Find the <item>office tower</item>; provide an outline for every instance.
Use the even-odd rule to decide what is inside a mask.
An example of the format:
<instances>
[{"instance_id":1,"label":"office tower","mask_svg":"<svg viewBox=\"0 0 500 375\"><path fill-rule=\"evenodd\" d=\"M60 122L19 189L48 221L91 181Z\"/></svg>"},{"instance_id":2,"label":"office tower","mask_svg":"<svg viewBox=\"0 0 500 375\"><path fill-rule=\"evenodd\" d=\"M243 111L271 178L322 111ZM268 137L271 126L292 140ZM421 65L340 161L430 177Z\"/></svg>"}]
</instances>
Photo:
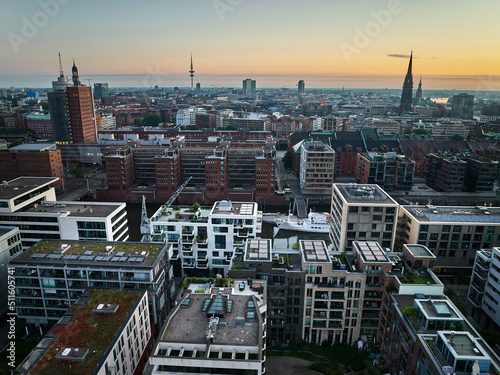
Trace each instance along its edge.
<instances>
[{"instance_id":1,"label":"office tower","mask_svg":"<svg viewBox=\"0 0 500 375\"><path fill-rule=\"evenodd\" d=\"M196 91L200 91L201 89L201 85L202 84L198 83L196 85Z\"/></svg>"},{"instance_id":2,"label":"office tower","mask_svg":"<svg viewBox=\"0 0 500 375\"><path fill-rule=\"evenodd\" d=\"M192 55L191 53L191 57L190 72L189 70L191 81L191 90L193 90L194 89L193 84L194 74L195 72L193 68L193 62Z\"/></svg>"},{"instance_id":3,"label":"office tower","mask_svg":"<svg viewBox=\"0 0 500 375\"><path fill-rule=\"evenodd\" d=\"M298 93L301 94L305 93L305 81L303 80L299 80L298 83Z\"/></svg>"},{"instance_id":4,"label":"office tower","mask_svg":"<svg viewBox=\"0 0 500 375\"><path fill-rule=\"evenodd\" d=\"M78 73L75 62L72 69L74 86L70 86L66 88L67 100L70 124L71 132L71 141L74 143L92 143L97 142L97 132L95 119L94 106L91 87L87 87L80 84Z\"/></svg>"},{"instance_id":5,"label":"office tower","mask_svg":"<svg viewBox=\"0 0 500 375\"><path fill-rule=\"evenodd\" d=\"M243 88L244 95L255 95L256 91L256 81L249 78L243 80L243 84L242 88Z\"/></svg>"},{"instance_id":6,"label":"office tower","mask_svg":"<svg viewBox=\"0 0 500 375\"><path fill-rule=\"evenodd\" d=\"M412 99L413 80L412 71L412 52L409 61L408 70L404 81L402 94L401 98L400 113L405 113L411 111Z\"/></svg>"},{"instance_id":7,"label":"office tower","mask_svg":"<svg viewBox=\"0 0 500 375\"><path fill-rule=\"evenodd\" d=\"M420 79L418 87L416 93L416 104L417 104L421 103L423 98L422 89L422 78L420 75Z\"/></svg>"},{"instance_id":8,"label":"office tower","mask_svg":"<svg viewBox=\"0 0 500 375\"><path fill-rule=\"evenodd\" d=\"M186 288L188 292L172 312L159 337L149 359L149 363L152 367L152 374L227 374L245 374L260 375L265 374L267 314L266 282L262 280L249 285L246 280L234 280L234 287L217 287L192 283Z\"/></svg>"},{"instance_id":9,"label":"office tower","mask_svg":"<svg viewBox=\"0 0 500 375\"><path fill-rule=\"evenodd\" d=\"M94 95L96 98L103 99L109 97L109 90L108 83L95 83L94 86Z\"/></svg>"},{"instance_id":10,"label":"office tower","mask_svg":"<svg viewBox=\"0 0 500 375\"><path fill-rule=\"evenodd\" d=\"M309 191L326 190L330 190L334 179L335 169L335 151L329 146L317 141L305 142L301 148L300 171L300 185L301 189Z\"/></svg>"},{"instance_id":11,"label":"office tower","mask_svg":"<svg viewBox=\"0 0 500 375\"><path fill-rule=\"evenodd\" d=\"M163 243L110 242L99 240L87 241L45 240L38 243L12 260L8 265L15 269L17 302L16 307L17 317L26 319L27 325L51 325L60 319L68 309L76 305L79 298L89 288L138 289L147 290L151 327L155 337L161 327L169 310L173 306L175 286L173 282L173 272L169 259L172 245Z\"/></svg>"},{"instance_id":12,"label":"office tower","mask_svg":"<svg viewBox=\"0 0 500 375\"><path fill-rule=\"evenodd\" d=\"M71 143L71 132L67 101L66 92L66 88L72 84L64 76L60 54L59 52L59 76L56 81L52 82L53 90L47 94L50 111L50 115L52 126L53 139L58 143Z\"/></svg>"},{"instance_id":13,"label":"office tower","mask_svg":"<svg viewBox=\"0 0 500 375\"><path fill-rule=\"evenodd\" d=\"M415 162L405 157L394 152L381 153L373 152L369 152L365 154L358 153L358 169L356 172L357 182L361 184L377 184L385 190L411 191L413 184L414 171L415 167Z\"/></svg>"},{"instance_id":14,"label":"office tower","mask_svg":"<svg viewBox=\"0 0 500 375\"><path fill-rule=\"evenodd\" d=\"M461 93L461 94L453 96L452 101L451 117L454 118L469 119L473 119L473 112L474 96L466 93Z\"/></svg>"},{"instance_id":15,"label":"office tower","mask_svg":"<svg viewBox=\"0 0 500 375\"><path fill-rule=\"evenodd\" d=\"M21 364L15 372L23 374L39 374L43 373L60 374L140 374L145 366L152 336L149 315L146 291L102 289L95 289L91 288L86 291L77 302L56 324ZM64 300L52 304L58 304L64 306Z\"/></svg>"},{"instance_id":16,"label":"office tower","mask_svg":"<svg viewBox=\"0 0 500 375\"><path fill-rule=\"evenodd\" d=\"M499 330L500 326L500 310L498 306L500 302L500 281L497 276L500 269L500 247L496 247L479 251L476 254L472 276L469 287L468 294L468 299L472 302L473 306L472 316L482 328Z\"/></svg>"},{"instance_id":17,"label":"office tower","mask_svg":"<svg viewBox=\"0 0 500 375\"><path fill-rule=\"evenodd\" d=\"M399 204L377 185L339 184L333 184L331 209L332 225L330 232L330 238L334 251L352 251L353 241L376 241L384 248L392 249L394 245Z\"/></svg>"}]
</instances>

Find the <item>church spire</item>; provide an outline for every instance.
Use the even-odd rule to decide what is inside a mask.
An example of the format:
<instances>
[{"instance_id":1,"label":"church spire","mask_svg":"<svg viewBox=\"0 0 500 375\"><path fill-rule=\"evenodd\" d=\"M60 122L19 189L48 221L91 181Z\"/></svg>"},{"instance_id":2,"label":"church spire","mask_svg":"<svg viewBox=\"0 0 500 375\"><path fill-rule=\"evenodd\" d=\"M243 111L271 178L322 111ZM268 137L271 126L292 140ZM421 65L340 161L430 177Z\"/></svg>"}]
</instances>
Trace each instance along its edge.
<instances>
[{"instance_id":1,"label":"church spire","mask_svg":"<svg viewBox=\"0 0 500 375\"><path fill-rule=\"evenodd\" d=\"M412 97L413 82L412 69L412 56L413 52L412 50L410 57L407 74L404 81L402 95L401 100L400 113L409 112L411 111Z\"/></svg>"},{"instance_id":2,"label":"church spire","mask_svg":"<svg viewBox=\"0 0 500 375\"><path fill-rule=\"evenodd\" d=\"M422 75L420 75L420 79L418 87L416 93L416 100L417 104L421 102L422 100L423 95L422 92Z\"/></svg>"},{"instance_id":3,"label":"church spire","mask_svg":"<svg viewBox=\"0 0 500 375\"><path fill-rule=\"evenodd\" d=\"M80 82L79 77L78 70L75 63L75 61L73 58L72 76L72 78L74 86L80 86Z\"/></svg>"}]
</instances>

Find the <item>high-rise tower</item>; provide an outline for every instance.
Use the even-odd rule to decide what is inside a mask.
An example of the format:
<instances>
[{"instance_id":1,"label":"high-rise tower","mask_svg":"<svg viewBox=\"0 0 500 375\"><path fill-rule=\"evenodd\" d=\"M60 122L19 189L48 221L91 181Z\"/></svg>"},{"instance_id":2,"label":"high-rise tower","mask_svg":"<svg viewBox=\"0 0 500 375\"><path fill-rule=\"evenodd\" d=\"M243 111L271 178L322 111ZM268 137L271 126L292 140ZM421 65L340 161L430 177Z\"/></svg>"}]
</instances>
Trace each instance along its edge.
<instances>
[{"instance_id":1,"label":"high-rise tower","mask_svg":"<svg viewBox=\"0 0 500 375\"><path fill-rule=\"evenodd\" d=\"M190 71L189 71L191 79L191 90L195 89L194 88L193 83L194 75L195 71L193 70L193 66L192 53L191 55L191 60Z\"/></svg>"},{"instance_id":2,"label":"high-rise tower","mask_svg":"<svg viewBox=\"0 0 500 375\"><path fill-rule=\"evenodd\" d=\"M305 84L304 80L299 80L298 83L298 91L299 95L301 93L305 93Z\"/></svg>"},{"instance_id":3,"label":"high-rise tower","mask_svg":"<svg viewBox=\"0 0 500 375\"><path fill-rule=\"evenodd\" d=\"M416 103L419 104L422 100L422 95L423 97L422 90L422 78L420 75L420 79L418 87L416 93Z\"/></svg>"},{"instance_id":4,"label":"high-rise tower","mask_svg":"<svg viewBox=\"0 0 500 375\"><path fill-rule=\"evenodd\" d=\"M401 100L400 113L411 112L412 98L413 81L412 70L412 52L411 52L408 69L403 86L403 88Z\"/></svg>"}]
</instances>

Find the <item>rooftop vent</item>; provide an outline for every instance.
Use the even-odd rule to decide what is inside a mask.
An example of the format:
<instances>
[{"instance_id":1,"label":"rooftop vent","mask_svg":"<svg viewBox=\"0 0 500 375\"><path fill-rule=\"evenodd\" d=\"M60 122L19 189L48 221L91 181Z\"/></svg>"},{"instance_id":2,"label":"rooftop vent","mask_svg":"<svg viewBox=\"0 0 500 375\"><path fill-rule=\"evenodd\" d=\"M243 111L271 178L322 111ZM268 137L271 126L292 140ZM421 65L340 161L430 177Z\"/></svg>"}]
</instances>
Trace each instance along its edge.
<instances>
[{"instance_id":1,"label":"rooftop vent","mask_svg":"<svg viewBox=\"0 0 500 375\"><path fill-rule=\"evenodd\" d=\"M59 254L63 254L72 246L68 244L61 244L59 248L55 250L54 254L55 253Z\"/></svg>"},{"instance_id":2,"label":"rooftop vent","mask_svg":"<svg viewBox=\"0 0 500 375\"><path fill-rule=\"evenodd\" d=\"M85 358L89 352L89 348L65 348L63 346L56 356L56 359L61 360L66 360L70 361L83 362Z\"/></svg>"},{"instance_id":3,"label":"rooftop vent","mask_svg":"<svg viewBox=\"0 0 500 375\"><path fill-rule=\"evenodd\" d=\"M93 313L103 313L112 314L116 312L119 306L118 304L99 304L95 306L94 307L92 310Z\"/></svg>"}]
</instances>

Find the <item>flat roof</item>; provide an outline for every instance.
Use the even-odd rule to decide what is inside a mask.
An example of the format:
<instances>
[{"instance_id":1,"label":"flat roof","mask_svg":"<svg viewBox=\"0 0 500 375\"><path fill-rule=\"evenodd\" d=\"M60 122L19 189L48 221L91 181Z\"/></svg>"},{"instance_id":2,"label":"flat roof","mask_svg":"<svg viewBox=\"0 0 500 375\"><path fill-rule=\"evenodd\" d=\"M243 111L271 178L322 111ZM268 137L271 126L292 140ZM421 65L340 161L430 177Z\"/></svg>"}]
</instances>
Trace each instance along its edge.
<instances>
[{"instance_id":1,"label":"flat roof","mask_svg":"<svg viewBox=\"0 0 500 375\"><path fill-rule=\"evenodd\" d=\"M109 216L120 207L124 203L118 202L108 202L104 203L98 202L82 202L60 201L53 202L47 201L40 204L36 207L35 206L24 212L30 212L59 213L69 216L80 217L105 218Z\"/></svg>"},{"instance_id":2,"label":"flat roof","mask_svg":"<svg viewBox=\"0 0 500 375\"><path fill-rule=\"evenodd\" d=\"M104 241L75 241L47 240L39 242L15 258L12 263L22 263L33 262L38 265L50 264L79 265L83 265L81 264L117 267L127 267L152 266L167 244L161 243L116 242Z\"/></svg>"},{"instance_id":3,"label":"flat roof","mask_svg":"<svg viewBox=\"0 0 500 375\"><path fill-rule=\"evenodd\" d=\"M1 237L8 233L17 229L17 227L11 226L13 227L5 226L0 226L0 237Z\"/></svg>"},{"instance_id":4,"label":"flat roof","mask_svg":"<svg viewBox=\"0 0 500 375\"><path fill-rule=\"evenodd\" d=\"M332 262L328 254L326 245L324 241L316 240L300 240L299 242L302 255L305 262L326 263L330 263Z\"/></svg>"},{"instance_id":5,"label":"flat roof","mask_svg":"<svg viewBox=\"0 0 500 375\"><path fill-rule=\"evenodd\" d=\"M13 147L9 149L10 152L15 151L48 151L52 151L57 149L55 143L31 143L27 144L23 144Z\"/></svg>"},{"instance_id":6,"label":"flat roof","mask_svg":"<svg viewBox=\"0 0 500 375\"><path fill-rule=\"evenodd\" d=\"M219 201L218 201L213 206L212 214L227 215L245 215L252 216L256 214L257 208L257 204L253 202L248 203L244 202Z\"/></svg>"},{"instance_id":7,"label":"flat roof","mask_svg":"<svg viewBox=\"0 0 500 375\"><path fill-rule=\"evenodd\" d=\"M436 258L436 257L426 246L417 244L404 244L404 245L413 256L417 258L419 257L432 258Z\"/></svg>"},{"instance_id":8,"label":"flat roof","mask_svg":"<svg viewBox=\"0 0 500 375\"><path fill-rule=\"evenodd\" d=\"M427 319L432 320L464 320L460 314L453 305L446 300L422 299L415 299L415 302Z\"/></svg>"},{"instance_id":9,"label":"flat roof","mask_svg":"<svg viewBox=\"0 0 500 375\"><path fill-rule=\"evenodd\" d=\"M271 239L263 239L257 238L255 239L251 239L247 240L245 250L245 261L271 261Z\"/></svg>"},{"instance_id":10,"label":"flat roof","mask_svg":"<svg viewBox=\"0 0 500 375\"><path fill-rule=\"evenodd\" d=\"M237 295L232 293L232 288L213 288L214 294L191 293L187 297L189 301L188 305L181 305L173 314L160 341L167 342L200 344L207 345L206 332L210 318L208 311L213 302L220 306L215 306L220 319L213 339L213 345L233 345L258 346L260 329L259 313L251 295ZM226 305L231 300L231 311L227 312ZM247 319L248 312L253 312L254 316L252 319ZM241 318L246 318L242 325L236 322ZM241 281L235 281L236 289ZM208 300L213 301L206 306ZM222 289L222 294L216 294Z\"/></svg>"},{"instance_id":11,"label":"flat roof","mask_svg":"<svg viewBox=\"0 0 500 375\"><path fill-rule=\"evenodd\" d=\"M353 245L355 246L357 251L360 255L362 259L365 263L390 263L385 254L381 246L378 242L372 241L353 241Z\"/></svg>"},{"instance_id":12,"label":"flat roof","mask_svg":"<svg viewBox=\"0 0 500 375\"><path fill-rule=\"evenodd\" d=\"M58 178L48 177L19 177L4 184L0 184L0 200L9 200L41 187L52 184L58 180Z\"/></svg>"},{"instance_id":13,"label":"flat roof","mask_svg":"<svg viewBox=\"0 0 500 375\"><path fill-rule=\"evenodd\" d=\"M453 344L450 342L452 337L451 331L439 331L438 333L444 341L446 346L451 350L455 352L457 356L466 357L484 357L484 359L491 359L486 353L483 349L481 345L477 342L471 334L467 332L458 331L453 333Z\"/></svg>"},{"instance_id":14,"label":"flat roof","mask_svg":"<svg viewBox=\"0 0 500 375\"><path fill-rule=\"evenodd\" d=\"M403 206L405 210L411 214L416 219L420 222L469 223L477 222L486 223L492 223L500 225L500 207L479 207L451 206Z\"/></svg>"},{"instance_id":15,"label":"flat roof","mask_svg":"<svg viewBox=\"0 0 500 375\"><path fill-rule=\"evenodd\" d=\"M386 205L389 204L398 205L396 201L389 196L386 192L377 185L373 184L357 184L353 183L347 184L338 184L334 183L333 185L336 187L344 199L349 203L369 203L374 205L378 204L382 204Z\"/></svg>"},{"instance_id":16,"label":"flat roof","mask_svg":"<svg viewBox=\"0 0 500 375\"><path fill-rule=\"evenodd\" d=\"M67 325L66 314L63 321L56 324L46 337L55 336L51 344L29 372L29 374L64 374L68 373L79 374L92 374L114 341L118 333L123 329L124 325L145 291L89 289L82 295L91 297L83 304L75 304L67 313L75 315ZM83 361L61 361L55 357L62 354L62 348L68 348L89 349ZM97 304L118 304L118 310L112 314L106 314L91 312Z\"/></svg>"}]
</instances>

